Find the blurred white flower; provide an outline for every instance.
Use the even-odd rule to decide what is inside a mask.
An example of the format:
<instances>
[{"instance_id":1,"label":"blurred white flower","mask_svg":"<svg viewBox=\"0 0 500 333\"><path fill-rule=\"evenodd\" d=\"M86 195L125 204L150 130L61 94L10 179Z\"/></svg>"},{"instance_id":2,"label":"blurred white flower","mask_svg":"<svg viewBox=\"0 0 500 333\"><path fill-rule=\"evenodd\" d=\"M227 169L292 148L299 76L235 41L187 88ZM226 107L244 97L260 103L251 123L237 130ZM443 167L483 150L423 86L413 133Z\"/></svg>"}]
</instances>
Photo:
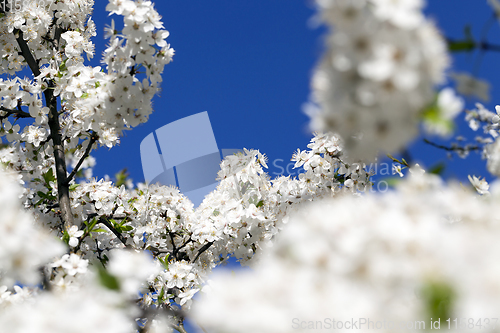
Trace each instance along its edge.
<instances>
[{"instance_id":1,"label":"blurred white flower","mask_svg":"<svg viewBox=\"0 0 500 333\"><path fill-rule=\"evenodd\" d=\"M471 183L480 195L481 194L488 194L489 192L489 186L488 182L484 179L481 179L473 175L472 178L469 174L468 177L468 178Z\"/></svg>"},{"instance_id":2,"label":"blurred white flower","mask_svg":"<svg viewBox=\"0 0 500 333\"><path fill-rule=\"evenodd\" d=\"M157 274L161 271L161 267L145 252L137 252L117 249L110 252L110 260L107 267L110 273L119 279L122 291L129 295L136 295L147 281L149 279Z\"/></svg>"},{"instance_id":3,"label":"blurred white flower","mask_svg":"<svg viewBox=\"0 0 500 333\"><path fill-rule=\"evenodd\" d=\"M472 96L480 99L485 102L488 102L490 98L489 93L490 87L488 82L484 80L478 79L464 72L454 72L449 75L456 81L457 85L456 90L461 94L468 96Z\"/></svg>"}]
</instances>

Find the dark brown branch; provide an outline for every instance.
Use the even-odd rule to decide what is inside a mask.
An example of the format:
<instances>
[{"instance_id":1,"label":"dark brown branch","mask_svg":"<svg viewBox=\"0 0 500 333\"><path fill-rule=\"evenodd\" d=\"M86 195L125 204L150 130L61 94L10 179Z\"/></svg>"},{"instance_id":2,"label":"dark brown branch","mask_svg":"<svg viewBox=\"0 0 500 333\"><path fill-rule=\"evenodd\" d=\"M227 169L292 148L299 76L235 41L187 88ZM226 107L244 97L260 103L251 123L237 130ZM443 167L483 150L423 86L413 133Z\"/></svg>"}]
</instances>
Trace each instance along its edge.
<instances>
[{"instance_id":1,"label":"dark brown branch","mask_svg":"<svg viewBox=\"0 0 500 333\"><path fill-rule=\"evenodd\" d=\"M90 221L92 217L90 216L88 216L87 219L87 229L84 234L80 238L77 247L75 248L75 252L79 250L81 245L86 237L89 235L90 235L92 227L91 229L90 226Z\"/></svg>"},{"instance_id":2,"label":"dark brown branch","mask_svg":"<svg viewBox=\"0 0 500 333\"><path fill-rule=\"evenodd\" d=\"M35 76L39 76L41 73L38 64L30 50L29 47L23 37L23 33L22 31L18 29L14 29L14 34L20 48L23 56L25 59L28 65L34 74Z\"/></svg>"},{"instance_id":3,"label":"dark brown branch","mask_svg":"<svg viewBox=\"0 0 500 333\"><path fill-rule=\"evenodd\" d=\"M2 106L0 106L0 111L6 112L8 114L5 116L0 117L2 119L3 119L11 115L13 115L17 118L33 118L30 114L22 110L19 110L9 109Z\"/></svg>"},{"instance_id":4,"label":"dark brown branch","mask_svg":"<svg viewBox=\"0 0 500 333\"><path fill-rule=\"evenodd\" d=\"M60 44L60 39L63 32L63 30L60 26L56 26L56 30L55 28L53 43L55 43L56 48L59 50Z\"/></svg>"},{"instance_id":5,"label":"dark brown branch","mask_svg":"<svg viewBox=\"0 0 500 333\"><path fill-rule=\"evenodd\" d=\"M177 250L179 251L183 248L189 243L192 242L191 236L190 238L183 243Z\"/></svg>"},{"instance_id":6,"label":"dark brown branch","mask_svg":"<svg viewBox=\"0 0 500 333\"><path fill-rule=\"evenodd\" d=\"M95 213L91 213L93 214L88 214L87 219L87 229L84 234L80 237L79 242L76 248L75 249L77 252L83 242L84 239L89 236L92 231L93 228L90 228L91 223L90 220L95 217L99 215ZM111 226L111 224L108 225L104 222L100 220L106 218L102 217L98 220L98 223L102 223L104 224L115 234L119 232L116 229ZM115 215L111 216L111 218L116 219L123 219L127 217L124 213L119 215ZM121 239L120 240L123 242Z\"/></svg>"},{"instance_id":7,"label":"dark brown branch","mask_svg":"<svg viewBox=\"0 0 500 333\"><path fill-rule=\"evenodd\" d=\"M209 242L199 249L197 254L193 261L192 261L193 263L196 262L196 261L200 255L208 249L214 242L212 241L213 242Z\"/></svg>"},{"instance_id":8,"label":"dark brown branch","mask_svg":"<svg viewBox=\"0 0 500 333\"><path fill-rule=\"evenodd\" d=\"M58 189L58 196L61 212L61 216L65 229L68 230L73 224L73 217L71 209L69 191L69 187L66 183L67 172L64 149L57 107L57 98L53 93L53 82L48 81L49 89L44 90L44 95L46 104L49 108L48 122L50 130L50 135L52 136L53 148L56 166L56 173ZM41 73L38 64L23 37L23 33L20 29L15 29L14 34L20 48L22 54L29 66L35 76L39 76Z\"/></svg>"},{"instance_id":9,"label":"dark brown branch","mask_svg":"<svg viewBox=\"0 0 500 333\"><path fill-rule=\"evenodd\" d=\"M150 246L149 246L145 249L150 251L156 254L171 254L169 255L173 256L173 252L170 250L164 249L160 249L156 247Z\"/></svg>"},{"instance_id":10,"label":"dark brown branch","mask_svg":"<svg viewBox=\"0 0 500 333\"><path fill-rule=\"evenodd\" d=\"M42 289L49 291L53 288L51 288L50 280L45 271L45 267L40 267L39 270L40 273L42 278Z\"/></svg>"},{"instance_id":11,"label":"dark brown branch","mask_svg":"<svg viewBox=\"0 0 500 333\"><path fill-rule=\"evenodd\" d=\"M491 51L500 52L500 45L493 44L486 42L482 42L477 44L478 48L487 51Z\"/></svg>"},{"instance_id":12,"label":"dark brown branch","mask_svg":"<svg viewBox=\"0 0 500 333\"><path fill-rule=\"evenodd\" d=\"M105 225L125 246L127 248L131 248L131 246L129 245L127 245L127 240L121 233L117 231L105 217L101 217L99 220L99 223L101 223Z\"/></svg>"},{"instance_id":13,"label":"dark brown branch","mask_svg":"<svg viewBox=\"0 0 500 333\"><path fill-rule=\"evenodd\" d=\"M174 257L177 252L178 250L176 247L174 239L173 233L169 231L168 233L170 237L172 243L173 249L173 251Z\"/></svg>"},{"instance_id":14,"label":"dark brown branch","mask_svg":"<svg viewBox=\"0 0 500 333\"><path fill-rule=\"evenodd\" d=\"M64 143L62 139L62 136L57 108L57 99L53 94L53 89L46 89L44 92L45 99L50 111L49 113L48 122L50 130L50 135L52 136L53 148L56 166L56 174L57 180L59 201L63 220L64 221L65 229L69 229L73 224L73 217L71 209L69 187L67 180L67 171L64 148Z\"/></svg>"},{"instance_id":15,"label":"dark brown branch","mask_svg":"<svg viewBox=\"0 0 500 333\"><path fill-rule=\"evenodd\" d=\"M450 147L438 144L435 143L430 141L427 139L423 139L424 142L434 147L448 151L461 151L461 152L474 150L478 150L482 147L477 146L465 147L460 147L458 146L454 147Z\"/></svg>"},{"instance_id":16,"label":"dark brown branch","mask_svg":"<svg viewBox=\"0 0 500 333\"><path fill-rule=\"evenodd\" d=\"M87 148L85 152L75 167L67 178L66 181L66 185L68 185L75 176L79 170L84 161L89 155L93 145L98 139L98 137L96 133L92 133Z\"/></svg>"},{"instance_id":17,"label":"dark brown branch","mask_svg":"<svg viewBox=\"0 0 500 333\"><path fill-rule=\"evenodd\" d=\"M446 38L449 46L452 47L452 51L458 52L463 51L471 51L477 48L478 50L485 51L489 51L500 52L500 45L490 43L485 40L482 40L477 42L473 40L458 40L450 38ZM454 50L452 46L457 45L459 49Z\"/></svg>"},{"instance_id":18,"label":"dark brown branch","mask_svg":"<svg viewBox=\"0 0 500 333\"><path fill-rule=\"evenodd\" d=\"M112 214L114 215L110 215L106 217L117 220L120 219L126 219L127 217L127 215L125 214ZM87 215L87 217L92 218L97 216L100 214L95 213L91 213Z\"/></svg>"}]
</instances>

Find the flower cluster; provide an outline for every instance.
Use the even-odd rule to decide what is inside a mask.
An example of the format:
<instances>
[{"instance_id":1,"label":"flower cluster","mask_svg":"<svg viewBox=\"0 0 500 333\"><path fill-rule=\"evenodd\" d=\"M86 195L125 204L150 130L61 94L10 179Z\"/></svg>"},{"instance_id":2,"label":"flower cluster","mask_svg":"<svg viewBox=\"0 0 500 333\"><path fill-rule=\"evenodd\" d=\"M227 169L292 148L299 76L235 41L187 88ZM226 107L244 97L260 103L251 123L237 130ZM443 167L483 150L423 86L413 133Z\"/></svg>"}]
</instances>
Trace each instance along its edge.
<instances>
[{"instance_id":1,"label":"flower cluster","mask_svg":"<svg viewBox=\"0 0 500 333\"><path fill-rule=\"evenodd\" d=\"M53 257L62 254L64 251L64 245L54 237L38 227L34 225L34 218L29 213L22 211L22 206L19 200L22 194L21 188L16 182L12 175L8 175L0 168L0 212L2 212L0 219L0 280L2 284L11 285L16 281L30 284L34 284L40 281L41 276L38 268L47 262Z\"/></svg>"},{"instance_id":2,"label":"flower cluster","mask_svg":"<svg viewBox=\"0 0 500 333\"><path fill-rule=\"evenodd\" d=\"M319 105L308 110L312 118L311 128L337 132L345 141L345 147L351 159L367 161L373 160L379 151L391 153L400 149L416 135L418 127L418 114L433 100L433 85L443 82L444 70L448 64L445 43L432 23L426 20L421 13L422 1L417 0L395 1L371 0L328 0L316 2L322 20L333 29L326 41L327 50L313 77L312 84L313 91L312 102Z\"/></svg>"},{"instance_id":3,"label":"flower cluster","mask_svg":"<svg viewBox=\"0 0 500 333\"><path fill-rule=\"evenodd\" d=\"M334 313L336 318L366 318L396 322L424 320L428 326L430 317L436 318L436 302L440 302L440 314L452 317L476 316L489 317L500 311L495 301L499 296L498 270L494 267L500 256L500 247L497 241L500 222L495 212L495 200L490 197L479 198L471 191L456 184L444 185L437 176L425 174L422 169L414 168L394 192L356 197L348 193L310 205L292 217L287 228L280 233L275 244L252 270L231 275L223 272L214 276L210 284L210 292L193 308L192 317L206 329L215 328L221 331L244 332L306 332L308 327L290 327L294 317L307 321L320 321ZM497 187L492 196L499 195ZM370 330L365 326L362 331Z\"/></svg>"},{"instance_id":4,"label":"flower cluster","mask_svg":"<svg viewBox=\"0 0 500 333\"><path fill-rule=\"evenodd\" d=\"M174 51L165 40L169 36L150 0L109 0L106 10L123 18L123 26L112 21L105 34L110 42L103 55L103 68L84 65L94 53L95 26L91 18L93 0L26 0L22 10L0 12L0 74L11 75L0 79L0 133L10 144L0 150L0 163L18 176L0 171L0 328L9 332L161 332L184 331L181 320L189 315L209 329L236 332L301 332L289 325L295 317L316 321L330 316L392 319L402 321L433 317L497 317L500 292L497 264L500 252L496 203L500 198L500 185L475 176L468 176L475 192L453 183L444 184L439 177L414 166L391 192L372 194L371 174L364 164L381 152L396 152L415 135L419 119L430 133L450 135L453 118L463 109L463 101L448 87L435 96L433 86L441 81L448 62L445 44L434 27L422 14L422 0L316 0L321 20L333 29L327 38L327 53L315 71L311 106L312 127L326 131L315 133L306 150L297 150L291 160L304 171L297 177L270 178L266 171L268 158L257 150L247 150L223 159L216 189L197 207L175 187L141 183L136 188L91 178L95 160L89 155L98 145L112 148L126 131L146 121L152 111L151 100L161 85L163 68L173 59ZM478 104L476 110L468 111L466 119L474 131L482 127L487 137L476 138L493 174L500 175L499 116ZM253 269L233 275L222 273L209 280L213 269L232 257ZM459 92L486 96L485 85L455 74ZM217 293L194 305L195 294L209 289ZM31 80L12 76L27 66L35 73ZM392 170L402 176L401 165ZM465 155L473 146L460 150Z\"/></svg>"},{"instance_id":5,"label":"flower cluster","mask_svg":"<svg viewBox=\"0 0 500 333\"><path fill-rule=\"evenodd\" d=\"M488 110L481 104L477 102L476 108L467 112L465 119L473 131L478 131L481 127L484 135L477 135L475 138L476 144L468 144L457 151L461 157L466 157L471 150L477 150L481 153L483 158L487 159L487 165L488 171L494 175L500 175L500 146L499 142L500 118L500 106L496 105L496 113Z\"/></svg>"}]
</instances>

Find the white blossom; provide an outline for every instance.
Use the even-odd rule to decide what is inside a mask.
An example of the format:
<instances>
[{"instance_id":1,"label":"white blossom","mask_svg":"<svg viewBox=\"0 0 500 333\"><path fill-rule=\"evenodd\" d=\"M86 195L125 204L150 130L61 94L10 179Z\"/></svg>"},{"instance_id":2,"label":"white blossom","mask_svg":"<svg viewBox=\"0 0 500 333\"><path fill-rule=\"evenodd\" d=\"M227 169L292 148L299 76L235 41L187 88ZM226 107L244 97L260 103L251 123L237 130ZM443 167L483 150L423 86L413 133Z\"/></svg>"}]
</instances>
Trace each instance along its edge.
<instances>
[{"instance_id":1,"label":"white blossom","mask_svg":"<svg viewBox=\"0 0 500 333\"><path fill-rule=\"evenodd\" d=\"M345 1L325 0L317 1L320 17L332 30L326 41L327 51L312 78L312 103L318 104L318 108L308 108L312 129L337 132L344 141L345 148L351 158L366 161L373 160L379 151L390 153L398 151L417 134L417 116L432 99L432 86L443 81L444 71L449 63L444 41L431 22L425 20L421 11L422 1L416 0L371 0Z\"/></svg>"}]
</instances>

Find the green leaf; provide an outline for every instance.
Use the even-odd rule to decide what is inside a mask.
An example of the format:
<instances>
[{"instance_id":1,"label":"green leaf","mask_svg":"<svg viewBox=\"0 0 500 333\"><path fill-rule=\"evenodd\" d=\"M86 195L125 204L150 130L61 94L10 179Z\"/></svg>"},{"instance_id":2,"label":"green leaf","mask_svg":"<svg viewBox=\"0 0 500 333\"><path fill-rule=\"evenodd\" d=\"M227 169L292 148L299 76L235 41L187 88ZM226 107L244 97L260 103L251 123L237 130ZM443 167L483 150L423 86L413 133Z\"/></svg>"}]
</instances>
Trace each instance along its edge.
<instances>
[{"instance_id":1,"label":"green leaf","mask_svg":"<svg viewBox=\"0 0 500 333\"><path fill-rule=\"evenodd\" d=\"M163 259L160 257L158 257L159 260L165 268L167 270L168 270L169 264L168 259L170 254L168 252L167 254Z\"/></svg>"},{"instance_id":2,"label":"green leaf","mask_svg":"<svg viewBox=\"0 0 500 333\"><path fill-rule=\"evenodd\" d=\"M94 229L90 232L106 232L107 230L100 228L96 228L98 229Z\"/></svg>"},{"instance_id":3,"label":"green leaf","mask_svg":"<svg viewBox=\"0 0 500 333\"><path fill-rule=\"evenodd\" d=\"M116 187L120 187L123 185L125 185L129 176L129 173L127 172L127 168L125 168L116 173L115 176L116 180L115 183Z\"/></svg>"},{"instance_id":4,"label":"green leaf","mask_svg":"<svg viewBox=\"0 0 500 333\"><path fill-rule=\"evenodd\" d=\"M45 193L41 191L38 191L37 194L43 200L53 201L56 200L56 197L49 192L50 193Z\"/></svg>"},{"instance_id":5,"label":"green leaf","mask_svg":"<svg viewBox=\"0 0 500 333\"><path fill-rule=\"evenodd\" d=\"M42 199L40 200L34 204L34 207L38 207L44 200L45 199Z\"/></svg>"},{"instance_id":6,"label":"green leaf","mask_svg":"<svg viewBox=\"0 0 500 333\"><path fill-rule=\"evenodd\" d=\"M109 273L104 267L100 265L96 265L98 268L99 282L100 280L101 285L111 290L118 290L120 289L120 285L118 279L114 276L110 274Z\"/></svg>"},{"instance_id":7,"label":"green leaf","mask_svg":"<svg viewBox=\"0 0 500 333\"><path fill-rule=\"evenodd\" d=\"M260 200L256 205L257 208L263 206L264 205L264 201L262 200Z\"/></svg>"},{"instance_id":8,"label":"green leaf","mask_svg":"<svg viewBox=\"0 0 500 333\"><path fill-rule=\"evenodd\" d=\"M447 283L441 282L432 282L425 284L422 290L422 294L424 303L427 311L427 315L435 320L440 319L443 321L452 316L453 302L455 298L455 293L451 287Z\"/></svg>"},{"instance_id":9,"label":"green leaf","mask_svg":"<svg viewBox=\"0 0 500 333\"><path fill-rule=\"evenodd\" d=\"M59 71L61 71L62 72L67 70L66 63L66 61L69 59L65 59L61 64L59 67Z\"/></svg>"},{"instance_id":10,"label":"green leaf","mask_svg":"<svg viewBox=\"0 0 500 333\"><path fill-rule=\"evenodd\" d=\"M475 42L466 40L454 41L448 40L448 50L451 52L469 52L473 50L476 46Z\"/></svg>"},{"instance_id":11,"label":"green leaf","mask_svg":"<svg viewBox=\"0 0 500 333\"><path fill-rule=\"evenodd\" d=\"M158 297L158 302L159 304L163 303L163 299L165 292L164 287L162 287L161 291Z\"/></svg>"},{"instance_id":12,"label":"green leaf","mask_svg":"<svg viewBox=\"0 0 500 333\"><path fill-rule=\"evenodd\" d=\"M382 182L384 182L390 187L394 187L400 182L402 178L400 177L388 177L383 179Z\"/></svg>"},{"instance_id":13,"label":"green leaf","mask_svg":"<svg viewBox=\"0 0 500 333\"><path fill-rule=\"evenodd\" d=\"M432 174L441 175L443 172L446 166L445 163L441 162L438 163L430 168L428 172Z\"/></svg>"},{"instance_id":14,"label":"green leaf","mask_svg":"<svg viewBox=\"0 0 500 333\"><path fill-rule=\"evenodd\" d=\"M67 231L64 231L64 233L62 239L68 246L69 244L70 237Z\"/></svg>"},{"instance_id":15,"label":"green leaf","mask_svg":"<svg viewBox=\"0 0 500 333\"><path fill-rule=\"evenodd\" d=\"M52 181L53 183L56 179L55 175L54 177L53 169L51 167L46 173L42 174L42 176L45 181L46 185L50 185L48 184Z\"/></svg>"},{"instance_id":16,"label":"green leaf","mask_svg":"<svg viewBox=\"0 0 500 333\"><path fill-rule=\"evenodd\" d=\"M81 184L72 184L71 186L70 184L69 191L71 192L75 191L80 185Z\"/></svg>"},{"instance_id":17,"label":"green leaf","mask_svg":"<svg viewBox=\"0 0 500 333\"><path fill-rule=\"evenodd\" d=\"M123 226L119 227L121 228L121 231L129 231L133 230L133 227L128 225L127 226Z\"/></svg>"},{"instance_id":18,"label":"green leaf","mask_svg":"<svg viewBox=\"0 0 500 333\"><path fill-rule=\"evenodd\" d=\"M433 103L422 112L422 118L423 122L433 126L441 128L447 133L451 133L453 130L455 125L452 119L449 119L443 116L443 113L441 109L437 104L437 98Z\"/></svg>"},{"instance_id":19,"label":"green leaf","mask_svg":"<svg viewBox=\"0 0 500 333\"><path fill-rule=\"evenodd\" d=\"M476 45L476 43L472 34L470 25L466 25L464 28L464 39L460 40L452 40L448 39L447 41L448 45L448 48L450 52L469 52L475 49Z\"/></svg>"}]
</instances>

